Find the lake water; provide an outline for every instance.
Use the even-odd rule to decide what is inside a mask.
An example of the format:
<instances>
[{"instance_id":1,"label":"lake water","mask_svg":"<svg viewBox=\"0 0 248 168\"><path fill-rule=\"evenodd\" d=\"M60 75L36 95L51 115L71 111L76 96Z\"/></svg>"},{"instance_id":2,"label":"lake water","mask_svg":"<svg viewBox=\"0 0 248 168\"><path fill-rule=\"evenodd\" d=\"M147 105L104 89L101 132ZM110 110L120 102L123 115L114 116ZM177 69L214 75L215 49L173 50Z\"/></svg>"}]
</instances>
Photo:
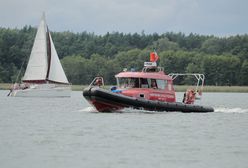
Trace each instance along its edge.
<instances>
[{"instance_id":1,"label":"lake water","mask_svg":"<svg viewBox=\"0 0 248 168\"><path fill-rule=\"evenodd\" d=\"M185 168L246 168L248 164L248 93L205 93L201 103L215 107L215 113L186 113L188 114L177 112L172 113L136 111L129 109L123 111L123 113L96 113L84 99L81 92L72 92L72 98L28 98L6 97L8 91L0 91L0 168L99 168ZM182 99L182 92L177 96Z\"/></svg>"}]
</instances>

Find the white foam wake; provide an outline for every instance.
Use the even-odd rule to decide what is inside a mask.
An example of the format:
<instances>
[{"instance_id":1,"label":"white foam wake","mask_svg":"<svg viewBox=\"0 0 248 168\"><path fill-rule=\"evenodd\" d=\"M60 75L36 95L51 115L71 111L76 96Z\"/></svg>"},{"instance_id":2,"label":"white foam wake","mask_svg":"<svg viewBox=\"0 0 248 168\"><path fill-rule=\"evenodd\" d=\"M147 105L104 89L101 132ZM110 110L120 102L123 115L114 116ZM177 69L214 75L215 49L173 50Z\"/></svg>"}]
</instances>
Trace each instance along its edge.
<instances>
[{"instance_id":1,"label":"white foam wake","mask_svg":"<svg viewBox=\"0 0 248 168\"><path fill-rule=\"evenodd\" d=\"M94 107L88 106L90 107L86 107L78 111L83 112L96 112L96 109Z\"/></svg>"},{"instance_id":2,"label":"white foam wake","mask_svg":"<svg viewBox=\"0 0 248 168\"><path fill-rule=\"evenodd\" d=\"M119 112L124 113L153 113L156 111L150 111L142 109L127 108L126 108L119 110Z\"/></svg>"},{"instance_id":3,"label":"white foam wake","mask_svg":"<svg viewBox=\"0 0 248 168\"><path fill-rule=\"evenodd\" d=\"M215 108L215 110L214 108L215 112L231 113L248 113L248 109L238 108L230 108L223 107L219 108Z\"/></svg>"},{"instance_id":4,"label":"white foam wake","mask_svg":"<svg viewBox=\"0 0 248 168\"><path fill-rule=\"evenodd\" d=\"M248 107L247 109L239 108L240 107L236 108L232 108L222 107L216 107L218 108L214 108L215 113L216 112L229 113L248 113ZM153 113L156 111L151 111L141 110L130 108L125 108L123 109L115 112L128 113L140 113L140 112L144 113L148 112L146 113ZM86 107L78 111L81 112L95 112L97 111L94 107L90 106L88 107Z\"/></svg>"}]
</instances>

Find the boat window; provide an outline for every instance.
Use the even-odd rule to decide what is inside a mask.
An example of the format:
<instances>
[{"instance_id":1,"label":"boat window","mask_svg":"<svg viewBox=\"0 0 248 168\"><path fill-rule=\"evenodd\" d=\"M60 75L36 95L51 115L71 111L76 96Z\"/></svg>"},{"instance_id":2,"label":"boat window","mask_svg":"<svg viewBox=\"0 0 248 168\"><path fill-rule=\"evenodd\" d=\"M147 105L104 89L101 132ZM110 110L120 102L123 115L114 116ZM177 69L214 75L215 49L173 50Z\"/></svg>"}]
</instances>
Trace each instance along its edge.
<instances>
[{"instance_id":1,"label":"boat window","mask_svg":"<svg viewBox=\"0 0 248 168\"><path fill-rule=\"evenodd\" d=\"M154 89L157 89L158 88L157 84L156 79L151 79L150 82L150 87Z\"/></svg>"},{"instance_id":2,"label":"boat window","mask_svg":"<svg viewBox=\"0 0 248 168\"><path fill-rule=\"evenodd\" d=\"M118 78L118 83L120 88L138 88L139 86L139 78Z\"/></svg>"},{"instance_id":3,"label":"boat window","mask_svg":"<svg viewBox=\"0 0 248 168\"><path fill-rule=\"evenodd\" d=\"M167 82L166 80L156 80L158 89L165 89Z\"/></svg>"},{"instance_id":4,"label":"boat window","mask_svg":"<svg viewBox=\"0 0 248 168\"><path fill-rule=\"evenodd\" d=\"M165 80L154 79L138 78L117 78L118 87L121 88L146 88L161 89L165 89L167 84L167 81Z\"/></svg>"},{"instance_id":5,"label":"boat window","mask_svg":"<svg viewBox=\"0 0 248 168\"><path fill-rule=\"evenodd\" d=\"M140 81L141 86L139 87L144 88L148 88L149 87L147 79L143 78L141 78Z\"/></svg>"}]
</instances>

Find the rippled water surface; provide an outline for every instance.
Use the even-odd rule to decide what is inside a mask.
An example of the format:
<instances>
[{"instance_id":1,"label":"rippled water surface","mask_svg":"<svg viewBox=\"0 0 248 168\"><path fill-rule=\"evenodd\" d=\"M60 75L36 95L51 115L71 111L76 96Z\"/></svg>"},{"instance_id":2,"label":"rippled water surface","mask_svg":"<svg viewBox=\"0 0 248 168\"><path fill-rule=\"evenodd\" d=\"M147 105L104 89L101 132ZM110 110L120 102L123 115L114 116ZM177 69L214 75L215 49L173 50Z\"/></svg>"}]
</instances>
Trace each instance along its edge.
<instances>
[{"instance_id":1,"label":"rippled water surface","mask_svg":"<svg viewBox=\"0 0 248 168\"><path fill-rule=\"evenodd\" d=\"M205 93L203 99L198 103L209 105L214 107L216 112L212 113L202 113L198 114L190 113L186 114L177 112L172 113L137 111L130 109L123 110L121 113L96 113L84 99L81 92L72 92L72 98L20 98L6 97L8 91L0 91L0 168L72 168L78 167L95 168L166 168L164 167L173 168L189 167L196 168L202 167L211 168L246 168L248 164L248 93ZM182 97L182 93L178 93L178 101Z\"/></svg>"}]
</instances>

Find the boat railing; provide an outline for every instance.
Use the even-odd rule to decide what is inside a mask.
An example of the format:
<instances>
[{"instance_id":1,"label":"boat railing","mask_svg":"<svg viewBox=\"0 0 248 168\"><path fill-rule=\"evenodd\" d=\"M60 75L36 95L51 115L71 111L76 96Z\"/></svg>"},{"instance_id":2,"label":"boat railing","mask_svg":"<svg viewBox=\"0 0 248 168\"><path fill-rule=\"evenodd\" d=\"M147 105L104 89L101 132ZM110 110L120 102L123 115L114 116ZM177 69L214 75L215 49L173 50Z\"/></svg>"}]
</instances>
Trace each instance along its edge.
<instances>
[{"instance_id":1,"label":"boat railing","mask_svg":"<svg viewBox=\"0 0 248 168\"><path fill-rule=\"evenodd\" d=\"M102 87L104 86L104 82L103 77L99 77L99 75L97 78L96 76L90 84L89 87L93 86Z\"/></svg>"},{"instance_id":2,"label":"boat railing","mask_svg":"<svg viewBox=\"0 0 248 168\"><path fill-rule=\"evenodd\" d=\"M158 72L162 71L163 73L164 69L163 67L147 66L143 68L142 71L143 72Z\"/></svg>"},{"instance_id":3,"label":"boat railing","mask_svg":"<svg viewBox=\"0 0 248 168\"><path fill-rule=\"evenodd\" d=\"M205 76L204 74L196 73L169 73L171 74L167 74L172 78L173 82L177 77L182 76L192 76L196 78L197 82L195 88L195 90L197 94L197 99L200 99L201 98L204 84Z\"/></svg>"}]
</instances>

